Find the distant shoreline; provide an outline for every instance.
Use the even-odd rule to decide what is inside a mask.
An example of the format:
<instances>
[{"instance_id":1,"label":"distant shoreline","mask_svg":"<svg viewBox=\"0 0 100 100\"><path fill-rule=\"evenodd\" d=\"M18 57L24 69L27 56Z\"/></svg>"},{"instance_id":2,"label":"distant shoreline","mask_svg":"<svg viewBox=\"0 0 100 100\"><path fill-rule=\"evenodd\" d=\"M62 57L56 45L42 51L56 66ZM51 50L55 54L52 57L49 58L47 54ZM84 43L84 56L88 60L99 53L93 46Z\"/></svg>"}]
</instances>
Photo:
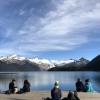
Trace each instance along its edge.
<instances>
[{"instance_id":1,"label":"distant shoreline","mask_svg":"<svg viewBox=\"0 0 100 100\"><path fill-rule=\"evenodd\" d=\"M29 72L29 73L33 72L37 72L41 73L46 72L50 73L53 72L100 72L98 69L98 71L94 71L84 70L85 71L77 70L64 70L66 71L62 70L61 71L59 70L51 70L47 71L6 71L7 72L1 71L0 74L11 74L24 73L28 73Z\"/></svg>"}]
</instances>

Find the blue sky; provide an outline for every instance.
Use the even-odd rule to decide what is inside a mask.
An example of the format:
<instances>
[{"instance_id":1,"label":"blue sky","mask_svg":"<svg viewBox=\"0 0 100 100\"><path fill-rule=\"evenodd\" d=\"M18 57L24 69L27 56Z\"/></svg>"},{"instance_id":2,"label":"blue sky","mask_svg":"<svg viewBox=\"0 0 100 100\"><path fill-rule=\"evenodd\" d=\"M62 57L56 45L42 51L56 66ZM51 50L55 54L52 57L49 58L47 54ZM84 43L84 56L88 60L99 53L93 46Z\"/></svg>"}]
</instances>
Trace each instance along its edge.
<instances>
[{"instance_id":1,"label":"blue sky","mask_svg":"<svg viewBox=\"0 0 100 100\"><path fill-rule=\"evenodd\" d=\"M88 59L91 59L97 55L100 54L100 0L0 0L0 56L7 55L15 54L22 55L30 57L36 57L52 59L66 59L75 58L77 59L81 57L84 57Z\"/></svg>"}]
</instances>

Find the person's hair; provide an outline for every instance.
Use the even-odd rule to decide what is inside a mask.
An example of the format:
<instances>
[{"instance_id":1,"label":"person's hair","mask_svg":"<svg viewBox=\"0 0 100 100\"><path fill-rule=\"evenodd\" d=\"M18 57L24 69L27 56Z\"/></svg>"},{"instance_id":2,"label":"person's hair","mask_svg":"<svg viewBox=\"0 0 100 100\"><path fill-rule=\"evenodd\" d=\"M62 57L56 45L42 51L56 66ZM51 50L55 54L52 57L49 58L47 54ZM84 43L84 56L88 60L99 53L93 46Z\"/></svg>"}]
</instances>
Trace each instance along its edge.
<instances>
[{"instance_id":1,"label":"person's hair","mask_svg":"<svg viewBox=\"0 0 100 100\"><path fill-rule=\"evenodd\" d=\"M71 91L69 91L67 98L70 100L72 100L70 99L74 97L74 95L72 91Z\"/></svg>"},{"instance_id":2,"label":"person's hair","mask_svg":"<svg viewBox=\"0 0 100 100\"><path fill-rule=\"evenodd\" d=\"M89 82L89 79L86 79L85 82Z\"/></svg>"},{"instance_id":3,"label":"person's hair","mask_svg":"<svg viewBox=\"0 0 100 100\"><path fill-rule=\"evenodd\" d=\"M28 80L24 80L24 84L30 83L28 81Z\"/></svg>"},{"instance_id":4,"label":"person's hair","mask_svg":"<svg viewBox=\"0 0 100 100\"><path fill-rule=\"evenodd\" d=\"M81 81L80 77L79 79L78 77L77 81Z\"/></svg>"},{"instance_id":5,"label":"person's hair","mask_svg":"<svg viewBox=\"0 0 100 100\"><path fill-rule=\"evenodd\" d=\"M12 82L15 82L15 79L12 79Z\"/></svg>"}]
</instances>

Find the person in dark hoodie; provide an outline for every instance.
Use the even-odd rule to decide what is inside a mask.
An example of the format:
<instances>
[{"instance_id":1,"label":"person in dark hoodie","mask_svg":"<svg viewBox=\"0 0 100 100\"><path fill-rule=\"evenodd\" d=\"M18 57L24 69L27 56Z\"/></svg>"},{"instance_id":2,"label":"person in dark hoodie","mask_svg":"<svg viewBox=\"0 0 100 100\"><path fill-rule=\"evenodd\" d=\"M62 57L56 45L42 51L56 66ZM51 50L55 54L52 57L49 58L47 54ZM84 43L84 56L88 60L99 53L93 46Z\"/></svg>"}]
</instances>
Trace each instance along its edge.
<instances>
[{"instance_id":1,"label":"person in dark hoodie","mask_svg":"<svg viewBox=\"0 0 100 100\"><path fill-rule=\"evenodd\" d=\"M28 80L24 80L23 88L21 89L19 93L23 93L30 92L30 84Z\"/></svg>"},{"instance_id":2,"label":"person in dark hoodie","mask_svg":"<svg viewBox=\"0 0 100 100\"><path fill-rule=\"evenodd\" d=\"M59 87L59 82L57 80L54 85L54 87L51 91L51 94L52 100L61 100L62 94L61 89Z\"/></svg>"},{"instance_id":3,"label":"person in dark hoodie","mask_svg":"<svg viewBox=\"0 0 100 100\"><path fill-rule=\"evenodd\" d=\"M84 86L81 80L78 78L76 84L76 91L79 92L83 92L84 90Z\"/></svg>"}]
</instances>

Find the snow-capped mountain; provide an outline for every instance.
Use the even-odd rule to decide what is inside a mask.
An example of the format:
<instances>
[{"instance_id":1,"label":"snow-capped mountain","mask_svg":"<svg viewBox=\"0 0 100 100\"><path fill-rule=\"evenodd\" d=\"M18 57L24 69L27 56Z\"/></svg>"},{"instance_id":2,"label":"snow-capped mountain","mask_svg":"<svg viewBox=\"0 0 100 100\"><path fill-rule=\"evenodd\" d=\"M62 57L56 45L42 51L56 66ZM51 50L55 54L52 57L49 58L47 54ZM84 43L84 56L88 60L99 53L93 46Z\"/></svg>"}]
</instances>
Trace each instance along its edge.
<instances>
[{"instance_id":1,"label":"snow-capped mountain","mask_svg":"<svg viewBox=\"0 0 100 100\"><path fill-rule=\"evenodd\" d=\"M25 63L25 61L29 61L29 62L38 64L39 66L45 69L47 69L55 67L55 65L58 65L59 66L73 62L75 61L73 60L55 60L41 59L36 57L34 58L28 58L18 55L14 55L16 54L12 55L4 57L5 56L0 57L0 61L6 62L8 64L12 63L16 63L21 65Z\"/></svg>"},{"instance_id":2,"label":"snow-capped mountain","mask_svg":"<svg viewBox=\"0 0 100 100\"><path fill-rule=\"evenodd\" d=\"M38 63L36 64L41 65L39 66L45 69L48 69L54 67L55 67L53 63L49 60L45 59L33 58L28 60L33 63Z\"/></svg>"},{"instance_id":3,"label":"snow-capped mountain","mask_svg":"<svg viewBox=\"0 0 100 100\"><path fill-rule=\"evenodd\" d=\"M59 64L57 65L56 63L56 67L48 69L50 70L48 71L76 71L80 70L81 71L86 69L86 66L89 62L90 61L84 58L80 58L79 60L74 60L72 59L68 61L70 62L66 63Z\"/></svg>"},{"instance_id":4,"label":"snow-capped mountain","mask_svg":"<svg viewBox=\"0 0 100 100\"><path fill-rule=\"evenodd\" d=\"M44 70L40 67L39 66L39 65L35 63L28 61L30 60L25 57L17 55L9 55L11 56L2 57L4 56L0 57L0 71L39 71Z\"/></svg>"},{"instance_id":5,"label":"snow-capped mountain","mask_svg":"<svg viewBox=\"0 0 100 100\"><path fill-rule=\"evenodd\" d=\"M62 65L67 64L75 61L73 60L51 60L45 59L33 58L34 59L29 59L30 61L38 64L47 64L48 66L48 68L47 69L55 67L55 65L61 66Z\"/></svg>"},{"instance_id":6,"label":"snow-capped mountain","mask_svg":"<svg viewBox=\"0 0 100 100\"><path fill-rule=\"evenodd\" d=\"M27 59L27 58L17 55L13 54L15 55L11 55L4 57L5 56L0 57L0 61L6 62L8 64L12 63L16 63L22 65L24 64Z\"/></svg>"},{"instance_id":7,"label":"snow-capped mountain","mask_svg":"<svg viewBox=\"0 0 100 100\"><path fill-rule=\"evenodd\" d=\"M33 58L28 58L18 55L13 54L15 55L5 56L7 57L1 56L0 59L0 67L2 70L1 65L2 67L5 66L7 67L9 64L9 68L11 65L13 69L15 66L15 64L17 68L16 69L24 68L22 70L26 69L25 68L25 66L30 69L29 67L31 66L32 67L30 68L34 70L35 67L35 70L47 70L55 67L60 67L65 65L72 64L77 62L78 64L82 64L82 61L84 64L85 59L73 60L75 59L65 60L51 60L45 59L35 58L37 57Z\"/></svg>"},{"instance_id":8,"label":"snow-capped mountain","mask_svg":"<svg viewBox=\"0 0 100 100\"><path fill-rule=\"evenodd\" d=\"M51 62L55 65L60 66L64 66L62 65L68 64L76 61L72 59L70 60L51 60Z\"/></svg>"},{"instance_id":9,"label":"snow-capped mountain","mask_svg":"<svg viewBox=\"0 0 100 100\"><path fill-rule=\"evenodd\" d=\"M15 55L3 56L1 56L0 59L1 60L5 61L10 60L8 61L16 60L20 60L21 61L26 60L26 58L18 55L13 54Z\"/></svg>"}]
</instances>

